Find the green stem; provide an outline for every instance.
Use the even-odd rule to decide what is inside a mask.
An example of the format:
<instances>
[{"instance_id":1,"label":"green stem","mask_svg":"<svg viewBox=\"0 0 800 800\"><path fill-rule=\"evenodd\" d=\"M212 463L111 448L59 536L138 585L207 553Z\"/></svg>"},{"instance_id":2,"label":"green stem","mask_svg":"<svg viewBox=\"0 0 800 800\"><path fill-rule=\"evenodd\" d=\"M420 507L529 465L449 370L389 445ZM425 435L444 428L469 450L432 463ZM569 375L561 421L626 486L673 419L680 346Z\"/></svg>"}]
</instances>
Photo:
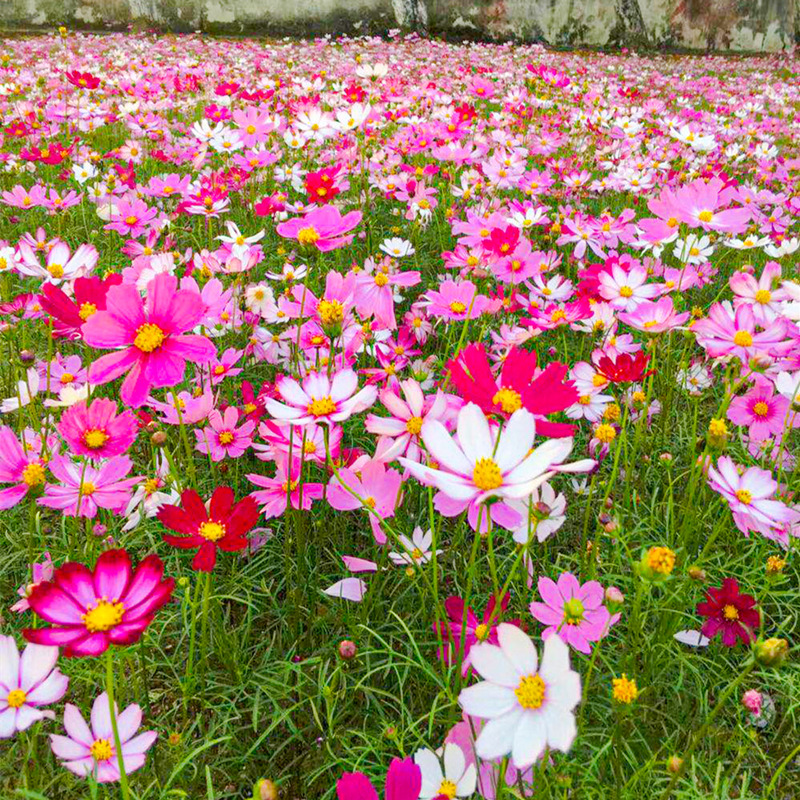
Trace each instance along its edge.
<instances>
[{"instance_id":1,"label":"green stem","mask_svg":"<svg viewBox=\"0 0 800 800\"><path fill-rule=\"evenodd\" d=\"M122 747L117 724L114 694L113 656L111 646L106 651L106 690L108 698L110 718L113 732L115 749L120 775L120 780L121 792L123 800L129 800L130 794L124 764Z\"/></svg>"}]
</instances>

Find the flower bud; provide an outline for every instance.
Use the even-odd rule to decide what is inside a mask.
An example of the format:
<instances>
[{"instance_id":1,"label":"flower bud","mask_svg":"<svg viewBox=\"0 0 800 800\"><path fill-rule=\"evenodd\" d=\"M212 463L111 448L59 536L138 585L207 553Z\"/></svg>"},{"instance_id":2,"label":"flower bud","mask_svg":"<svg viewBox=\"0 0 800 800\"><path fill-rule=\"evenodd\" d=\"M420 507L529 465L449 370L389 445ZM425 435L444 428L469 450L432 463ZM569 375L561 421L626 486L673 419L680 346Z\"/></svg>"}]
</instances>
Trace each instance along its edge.
<instances>
[{"instance_id":1,"label":"flower bud","mask_svg":"<svg viewBox=\"0 0 800 800\"><path fill-rule=\"evenodd\" d=\"M605 591L605 600L607 605L614 607L622 606L625 600L625 596L617 586L608 586Z\"/></svg>"},{"instance_id":2,"label":"flower bud","mask_svg":"<svg viewBox=\"0 0 800 800\"><path fill-rule=\"evenodd\" d=\"M31 364L35 361L35 354L32 350L24 349L19 352L19 358L21 363L26 365Z\"/></svg>"},{"instance_id":3,"label":"flower bud","mask_svg":"<svg viewBox=\"0 0 800 800\"><path fill-rule=\"evenodd\" d=\"M167 440L167 436L166 432L161 430L156 430L151 436L151 443L156 447L161 447L165 445Z\"/></svg>"},{"instance_id":4,"label":"flower bud","mask_svg":"<svg viewBox=\"0 0 800 800\"><path fill-rule=\"evenodd\" d=\"M261 779L255 783L253 794L253 800L277 800L279 792L276 785L271 781L267 779Z\"/></svg>"},{"instance_id":5,"label":"flower bud","mask_svg":"<svg viewBox=\"0 0 800 800\"><path fill-rule=\"evenodd\" d=\"M101 523L97 523L93 526L92 531L93 535L98 538L102 538L107 534L108 530L107 526Z\"/></svg>"},{"instance_id":6,"label":"flower bud","mask_svg":"<svg viewBox=\"0 0 800 800\"><path fill-rule=\"evenodd\" d=\"M692 580L701 581L705 581L706 577L706 573L702 568L697 565L692 565L687 569L687 573Z\"/></svg>"},{"instance_id":7,"label":"flower bud","mask_svg":"<svg viewBox=\"0 0 800 800\"><path fill-rule=\"evenodd\" d=\"M673 756L668 759L666 767L669 772L674 774L679 772L682 767L683 763L683 759L677 756Z\"/></svg>"},{"instance_id":8,"label":"flower bud","mask_svg":"<svg viewBox=\"0 0 800 800\"><path fill-rule=\"evenodd\" d=\"M752 689L744 692L741 701L743 706L751 713L756 716L759 716L761 712L763 699L761 693L756 690Z\"/></svg>"},{"instance_id":9,"label":"flower bud","mask_svg":"<svg viewBox=\"0 0 800 800\"><path fill-rule=\"evenodd\" d=\"M352 640L344 640L339 643L338 650L339 656L344 660L352 660L357 654L357 645Z\"/></svg>"},{"instance_id":10,"label":"flower bud","mask_svg":"<svg viewBox=\"0 0 800 800\"><path fill-rule=\"evenodd\" d=\"M779 667L785 660L788 654L788 642L784 639L777 638L773 637L768 639L756 642L754 646L755 655L757 660L762 666Z\"/></svg>"}]
</instances>

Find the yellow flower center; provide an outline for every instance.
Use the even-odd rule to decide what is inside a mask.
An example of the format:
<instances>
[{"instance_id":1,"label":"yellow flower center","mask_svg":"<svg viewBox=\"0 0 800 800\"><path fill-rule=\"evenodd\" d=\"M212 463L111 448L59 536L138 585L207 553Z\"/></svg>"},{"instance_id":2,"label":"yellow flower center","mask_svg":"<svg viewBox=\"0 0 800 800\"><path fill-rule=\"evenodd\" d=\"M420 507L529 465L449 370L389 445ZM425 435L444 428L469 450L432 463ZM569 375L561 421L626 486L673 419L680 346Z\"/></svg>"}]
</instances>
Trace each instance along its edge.
<instances>
[{"instance_id":1,"label":"yellow flower center","mask_svg":"<svg viewBox=\"0 0 800 800\"><path fill-rule=\"evenodd\" d=\"M480 458L476 462L473 472L473 484L483 491L490 491L500 487L503 483L502 475L499 467L495 461L491 458Z\"/></svg>"},{"instance_id":2,"label":"yellow flower center","mask_svg":"<svg viewBox=\"0 0 800 800\"><path fill-rule=\"evenodd\" d=\"M94 314L95 314L97 310L97 306L94 304L89 302L85 302L80 305L79 314L80 318L85 321Z\"/></svg>"},{"instance_id":3,"label":"yellow flower center","mask_svg":"<svg viewBox=\"0 0 800 800\"><path fill-rule=\"evenodd\" d=\"M500 405L504 413L512 413L518 410L522 407L521 394L511 388L503 387L495 394L492 400L493 404Z\"/></svg>"},{"instance_id":4,"label":"yellow flower center","mask_svg":"<svg viewBox=\"0 0 800 800\"><path fill-rule=\"evenodd\" d=\"M605 444L611 443L616 437L616 429L611 425L603 423L604 424L599 425L595 431L595 437L601 442Z\"/></svg>"},{"instance_id":5,"label":"yellow flower center","mask_svg":"<svg viewBox=\"0 0 800 800\"><path fill-rule=\"evenodd\" d=\"M768 404L762 401L760 401L754 404L753 409L754 414L761 417L766 417L769 412L769 408Z\"/></svg>"},{"instance_id":6,"label":"yellow flower center","mask_svg":"<svg viewBox=\"0 0 800 800\"><path fill-rule=\"evenodd\" d=\"M62 265L55 263L48 265L47 270L50 275L54 278L61 278L64 274L64 270Z\"/></svg>"},{"instance_id":7,"label":"yellow flower center","mask_svg":"<svg viewBox=\"0 0 800 800\"><path fill-rule=\"evenodd\" d=\"M323 325L329 325L343 321L344 311L342 304L336 300L322 300L318 303L317 312L319 317Z\"/></svg>"},{"instance_id":8,"label":"yellow flower center","mask_svg":"<svg viewBox=\"0 0 800 800\"><path fill-rule=\"evenodd\" d=\"M234 435L230 430L225 430L219 433L219 442L224 445L231 444L234 440Z\"/></svg>"},{"instance_id":9,"label":"yellow flower center","mask_svg":"<svg viewBox=\"0 0 800 800\"><path fill-rule=\"evenodd\" d=\"M314 227L309 226L299 230L297 236L298 242L302 245L308 246L316 243L320 238L320 234L316 231Z\"/></svg>"},{"instance_id":10,"label":"yellow flower center","mask_svg":"<svg viewBox=\"0 0 800 800\"><path fill-rule=\"evenodd\" d=\"M225 525L221 523L209 521L207 521L200 524L197 533L206 540L213 542L217 541L225 536L226 530Z\"/></svg>"},{"instance_id":11,"label":"yellow flower center","mask_svg":"<svg viewBox=\"0 0 800 800\"><path fill-rule=\"evenodd\" d=\"M634 680L628 679L624 672L620 678L616 678L612 681L613 689L613 697L618 703L629 704L638 698L638 689Z\"/></svg>"},{"instance_id":12,"label":"yellow flower center","mask_svg":"<svg viewBox=\"0 0 800 800\"><path fill-rule=\"evenodd\" d=\"M767 304L771 301L772 293L768 290L762 289L757 291L755 297L756 302L760 304Z\"/></svg>"},{"instance_id":13,"label":"yellow flower center","mask_svg":"<svg viewBox=\"0 0 800 800\"><path fill-rule=\"evenodd\" d=\"M412 558L416 561L418 561L422 559L424 554L423 553L419 548L414 548L411 552L411 554Z\"/></svg>"},{"instance_id":14,"label":"yellow flower center","mask_svg":"<svg viewBox=\"0 0 800 800\"><path fill-rule=\"evenodd\" d=\"M726 604L723 609L723 616L728 620L735 620L739 618L739 614L737 609L734 605L730 604Z\"/></svg>"},{"instance_id":15,"label":"yellow flower center","mask_svg":"<svg viewBox=\"0 0 800 800\"><path fill-rule=\"evenodd\" d=\"M743 347L748 347L752 346L753 342L753 338L749 331L741 330L736 332L733 338L733 342L738 346Z\"/></svg>"},{"instance_id":16,"label":"yellow flower center","mask_svg":"<svg viewBox=\"0 0 800 800\"><path fill-rule=\"evenodd\" d=\"M621 296L625 298L630 298L633 294L633 289L626 285L621 287L619 291Z\"/></svg>"},{"instance_id":17,"label":"yellow flower center","mask_svg":"<svg viewBox=\"0 0 800 800\"><path fill-rule=\"evenodd\" d=\"M20 689L13 689L8 695L6 699L8 706L12 708L19 708L26 702L26 693Z\"/></svg>"},{"instance_id":18,"label":"yellow flower center","mask_svg":"<svg viewBox=\"0 0 800 800\"><path fill-rule=\"evenodd\" d=\"M544 701L546 686L544 680L537 674L523 677L518 686L514 691L519 703L523 708L535 710L541 707Z\"/></svg>"},{"instance_id":19,"label":"yellow flower center","mask_svg":"<svg viewBox=\"0 0 800 800\"><path fill-rule=\"evenodd\" d=\"M326 416L335 412L336 408L336 404L329 395L318 399L317 398L313 398L307 409L308 413L315 417Z\"/></svg>"},{"instance_id":20,"label":"yellow flower center","mask_svg":"<svg viewBox=\"0 0 800 800\"><path fill-rule=\"evenodd\" d=\"M456 784L449 780L445 779L441 783L438 792L440 796L444 796L451 799L455 798L457 789Z\"/></svg>"},{"instance_id":21,"label":"yellow flower center","mask_svg":"<svg viewBox=\"0 0 800 800\"><path fill-rule=\"evenodd\" d=\"M108 441L109 437L105 431L101 429L88 429L83 436L83 440L86 446L91 449L99 449Z\"/></svg>"},{"instance_id":22,"label":"yellow flower center","mask_svg":"<svg viewBox=\"0 0 800 800\"><path fill-rule=\"evenodd\" d=\"M379 273L374 277L374 282L377 286L382 287L386 285L389 281L389 278L383 273Z\"/></svg>"},{"instance_id":23,"label":"yellow flower center","mask_svg":"<svg viewBox=\"0 0 800 800\"><path fill-rule=\"evenodd\" d=\"M738 500L742 503L749 506L752 502L752 496L751 492L745 489L740 489L736 491L736 496Z\"/></svg>"},{"instance_id":24,"label":"yellow flower center","mask_svg":"<svg viewBox=\"0 0 800 800\"><path fill-rule=\"evenodd\" d=\"M43 484L45 479L45 471L43 466L37 462L30 462L24 469L22 475L22 480L27 486L31 487Z\"/></svg>"},{"instance_id":25,"label":"yellow flower center","mask_svg":"<svg viewBox=\"0 0 800 800\"><path fill-rule=\"evenodd\" d=\"M83 482L80 488L80 492L82 496L88 497L94 494L96 490L96 486L91 482Z\"/></svg>"},{"instance_id":26,"label":"yellow flower center","mask_svg":"<svg viewBox=\"0 0 800 800\"><path fill-rule=\"evenodd\" d=\"M475 634L476 638L480 641L485 641L488 637L490 633L490 626L484 623L482 623L475 627Z\"/></svg>"},{"instance_id":27,"label":"yellow flower center","mask_svg":"<svg viewBox=\"0 0 800 800\"><path fill-rule=\"evenodd\" d=\"M582 405L589 405L591 402L591 396L587 395L584 395L579 397L578 403Z\"/></svg>"},{"instance_id":28,"label":"yellow flower center","mask_svg":"<svg viewBox=\"0 0 800 800\"><path fill-rule=\"evenodd\" d=\"M584 604L577 598L574 597L564 603L563 609L564 615L564 622L568 625L572 625L572 626L580 624L584 618Z\"/></svg>"},{"instance_id":29,"label":"yellow flower center","mask_svg":"<svg viewBox=\"0 0 800 800\"><path fill-rule=\"evenodd\" d=\"M420 433L423 423L423 419L418 416L414 416L409 419L406 424L406 431L412 435L417 435Z\"/></svg>"},{"instance_id":30,"label":"yellow flower center","mask_svg":"<svg viewBox=\"0 0 800 800\"><path fill-rule=\"evenodd\" d=\"M698 218L700 221L708 223L713 219L713 213L709 210L703 210L698 214Z\"/></svg>"},{"instance_id":31,"label":"yellow flower center","mask_svg":"<svg viewBox=\"0 0 800 800\"><path fill-rule=\"evenodd\" d=\"M225 366L221 364L218 365L213 369L214 374L218 376L224 374L225 372Z\"/></svg>"},{"instance_id":32,"label":"yellow flower center","mask_svg":"<svg viewBox=\"0 0 800 800\"><path fill-rule=\"evenodd\" d=\"M316 454L317 450L317 446L315 442L311 441L306 441L303 446L303 450L306 455L311 455Z\"/></svg>"},{"instance_id":33,"label":"yellow flower center","mask_svg":"<svg viewBox=\"0 0 800 800\"><path fill-rule=\"evenodd\" d=\"M91 756L98 762L109 760L113 754L113 749L111 743L106 739L96 739L90 747Z\"/></svg>"},{"instance_id":34,"label":"yellow flower center","mask_svg":"<svg viewBox=\"0 0 800 800\"><path fill-rule=\"evenodd\" d=\"M145 323L139 327L133 344L141 351L145 353L151 353L162 345L166 337L165 333L156 325L152 323Z\"/></svg>"},{"instance_id":35,"label":"yellow flower center","mask_svg":"<svg viewBox=\"0 0 800 800\"><path fill-rule=\"evenodd\" d=\"M145 481L144 488L145 494L149 496L155 492L159 487L159 479L155 478L150 478Z\"/></svg>"},{"instance_id":36,"label":"yellow flower center","mask_svg":"<svg viewBox=\"0 0 800 800\"><path fill-rule=\"evenodd\" d=\"M82 621L89 632L106 631L120 624L123 618L125 611L124 603L118 602L110 602L104 598L98 598L94 607L89 607L86 613L81 616Z\"/></svg>"},{"instance_id":37,"label":"yellow flower center","mask_svg":"<svg viewBox=\"0 0 800 800\"><path fill-rule=\"evenodd\" d=\"M456 314L463 314L466 310L466 305L459 301L453 301L449 307L452 312Z\"/></svg>"},{"instance_id":38,"label":"yellow flower center","mask_svg":"<svg viewBox=\"0 0 800 800\"><path fill-rule=\"evenodd\" d=\"M68 384L74 381L76 377L72 373L64 372L59 379L62 384Z\"/></svg>"}]
</instances>

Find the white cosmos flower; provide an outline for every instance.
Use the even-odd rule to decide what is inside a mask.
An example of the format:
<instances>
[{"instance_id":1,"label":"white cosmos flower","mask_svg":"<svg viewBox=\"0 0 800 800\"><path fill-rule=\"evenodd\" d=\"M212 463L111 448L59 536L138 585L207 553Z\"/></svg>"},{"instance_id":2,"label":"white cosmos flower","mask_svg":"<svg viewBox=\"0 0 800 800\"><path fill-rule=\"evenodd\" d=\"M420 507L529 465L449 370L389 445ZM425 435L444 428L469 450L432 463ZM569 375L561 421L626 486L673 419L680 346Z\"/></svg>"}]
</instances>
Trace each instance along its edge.
<instances>
[{"instance_id":1,"label":"white cosmos flower","mask_svg":"<svg viewBox=\"0 0 800 800\"><path fill-rule=\"evenodd\" d=\"M40 383L39 375L36 369L32 367L26 371L26 379L17 382L15 395L3 400L0 404L0 412L5 413L9 413L27 405L31 403L33 398L39 393Z\"/></svg>"},{"instance_id":2,"label":"white cosmos flower","mask_svg":"<svg viewBox=\"0 0 800 800\"><path fill-rule=\"evenodd\" d=\"M388 238L380 246L381 251L394 258L400 258L415 254L415 249L409 241L399 238Z\"/></svg>"},{"instance_id":3,"label":"white cosmos flower","mask_svg":"<svg viewBox=\"0 0 800 800\"><path fill-rule=\"evenodd\" d=\"M564 466L563 462L572 450L572 438L550 439L532 450L535 434L535 417L524 408L514 412L502 430L490 426L482 410L475 403L468 403L458 412L457 439L451 437L439 420L426 420L419 434L431 457L439 466L435 469L405 458L399 458L400 463L420 481L434 485L446 495L455 500L483 502L492 497L517 498L527 497L538 486L560 471L585 471L595 464L590 460Z\"/></svg>"},{"instance_id":4,"label":"white cosmos flower","mask_svg":"<svg viewBox=\"0 0 800 800\"><path fill-rule=\"evenodd\" d=\"M420 800L429 800L435 797L444 796L449 798L470 796L475 792L477 776L475 764L467 765L465 755L459 746L454 743L447 743L444 748L436 753L429 749L419 749L414 756L414 763L420 768L422 781ZM443 768L439 757L443 757Z\"/></svg>"},{"instance_id":5,"label":"white cosmos flower","mask_svg":"<svg viewBox=\"0 0 800 800\"><path fill-rule=\"evenodd\" d=\"M573 710L581 698L581 684L579 674L570 668L568 647L558 636L552 636L545 642L542 660L539 665L537 649L527 634L515 626L503 623L497 629L499 646L484 642L474 645L470 652L472 667L485 680L461 691L458 702L468 715L487 720L476 742L476 755L485 760L493 760L510 754L517 769L525 769L539 759L547 748L568 752L577 733Z\"/></svg>"},{"instance_id":6,"label":"white cosmos flower","mask_svg":"<svg viewBox=\"0 0 800 800\"><path fill-rule=\"evenodd\" d=\"M431 548L433 537L431 529L423 533L419 525L414 530L411 538L401 534L397 538L403 549L403 552L390 552L389 557L395 565L414 565L427 563L433 557ZM436 555L443 551L436 549Z\"/></svg>"}]
</instances>

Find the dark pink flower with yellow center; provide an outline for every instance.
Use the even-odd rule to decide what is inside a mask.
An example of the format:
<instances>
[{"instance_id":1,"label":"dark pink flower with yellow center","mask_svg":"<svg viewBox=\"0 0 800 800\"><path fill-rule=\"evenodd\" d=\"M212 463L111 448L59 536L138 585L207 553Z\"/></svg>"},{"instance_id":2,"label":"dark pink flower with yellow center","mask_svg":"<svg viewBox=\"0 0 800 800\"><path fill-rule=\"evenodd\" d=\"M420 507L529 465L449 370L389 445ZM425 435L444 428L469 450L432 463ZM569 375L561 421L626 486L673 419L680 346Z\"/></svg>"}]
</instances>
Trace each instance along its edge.
<instances>
[{"instance_id":1,"label":"dark pink flower with yellow center","mask_svg":"<svg viewBox=\"0 0 800 800\"><path fill-rule=\"evenodd\" d=\"M112 644L122 646L136 643L159 609L170 600L175 579L163 577L164 564L155 554L148 556L133 570L130 557L124 549L107 550L100 555L93 571L83 564L67 562L56 570L52 580L43 582L34 587L28 599L29 606L41 619L51 623L50 627L24 630L23 634L28 641L38 644L64 647L64 656L99 656Z\"/></svg>"},{"instance_id":2,"label":"dark pink flower with yellow center","mask_svg":"<svg viewBox=\"0 0 800 800\"><path fill-rule=\"evenodd\" d=\"M215 357L215 347L206 337L182 333L199 325L207 309L199 293L188 289L178 289L178 279L162 272L149 283L146 301L142 299L134 285L121 285L110 288L106 298L106 309L93 314L82 326L82 334L87 344L99 348L120 348L116 352L100 357L90 367L89 380L93 385L105 384L127 373L119 395L126 405L137 407L145 403L152 387L172 387L184 378L186 360L196 363L206 363Z\"/></svg>"},{"instance_id":3,"label":"dark pink flower with yellow center","mask_svg":"<svg viewBox=\"0 0 800 800\"><path fill-rule=\"evenodd\" d=\"M697 605L697 612L708 618L701 629L704 636L711 638L720 633L723 645L733 647L739 639L744 644L749 644L754 638L754 632L760 625L760 613L755 609L756 601L753 596L740 593L737 580L731 578L725 578L721 587L710 587L706 594L706 600Z\"/></svg>"},{"instance_id":4,"label":"dark pink flower with yellow center","mask_svg":"<svg viewBox=\"0 0 800 800\"><path fill-rule=\"evenodd\" d=\"M759 441L781 435L786 425L790 404L789 399L775 392L772 382L760 375L756 377L754 387L744 395L734 398L730 404L727 415L729 419L737 425L747 426L749 438ZM800 419L794 425L800 424Z\"/></svg>"},{"instance_id":5,"label":"dark pink flower with yellow center","mask_svg":"<svg viewBox=\"0 0 800 800\"><path fill-rule=\"evenodd\" d=\"M89 405L85 402L76 404L65 411L57 427L75 454L89 457L94 459L109 458L125 453L134 441L139 429L135 415L128 409L117 415L117 405L115 401L103 398L97 398Z\"/></svg>"},{"instance_id":6,"label":"dark pink flower with yellow center","mask_svg":"<svg viewBox=\"0 0 800 800\"><path fill-rule=\"evenodd\" d=\"M0 510L5 510L17 504L32 490L36 490L45 484L46 477L44 464L38 452L29 449L19 442L13 430L8 426L2 425L0 429L0 483L8 483L13 484L0 490Z\"/></svg>"}]
</instances>

